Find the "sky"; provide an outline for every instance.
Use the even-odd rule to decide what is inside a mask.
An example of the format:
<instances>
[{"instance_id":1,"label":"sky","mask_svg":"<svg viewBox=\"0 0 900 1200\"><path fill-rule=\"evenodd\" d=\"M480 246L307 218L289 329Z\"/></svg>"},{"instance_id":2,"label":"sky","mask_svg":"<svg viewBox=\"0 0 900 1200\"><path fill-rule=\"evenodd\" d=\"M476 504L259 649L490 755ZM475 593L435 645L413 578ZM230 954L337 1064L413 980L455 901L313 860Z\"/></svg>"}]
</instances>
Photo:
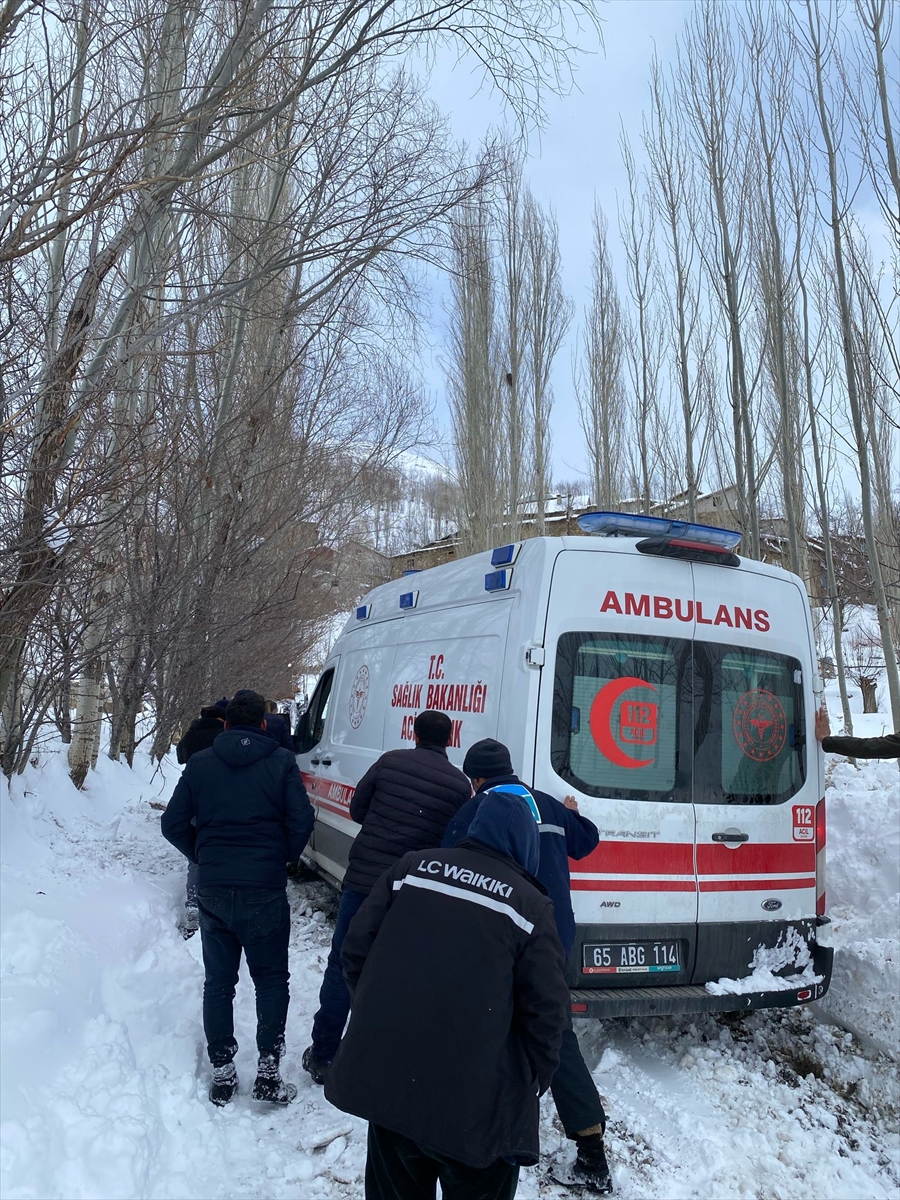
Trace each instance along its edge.
<instances>
[{"instance_id":1,"label":"sky","mask_svg":"<svg viewBox=\"0 0 900 1200\"><path fill-rule=\"evenodd\" d=\"M587 51L576 65L575 89L563 96L546 98L547 121L543 132L530 136L525 174L539 203L552 208L558 217L564 288L575 305L575 316L557 360L554 376L553 445L553 480L583 477L587 469L572 382L572 359L583 312L590 299L591 213L596 198L615 228L618 197L625 191L625 175L618 143L622 124L635 145L639 140L648 98L650 64L655 51L663 63L670 61L677 37L691 8L691 0L612 0L602 5L603 46L587 31L581 40ZM448 118L453 135L475 147L490 130L511 126L500 98L480 87L480 77L467 62L456 64L450 57L438 60L429 76L429 93ZM444 307L446 293L435 280L431 322L434 348L423 365L428 387L436 400L436 419L446 437L449 427L439 355L446 322Z\"/></svg>"}]
</instances>

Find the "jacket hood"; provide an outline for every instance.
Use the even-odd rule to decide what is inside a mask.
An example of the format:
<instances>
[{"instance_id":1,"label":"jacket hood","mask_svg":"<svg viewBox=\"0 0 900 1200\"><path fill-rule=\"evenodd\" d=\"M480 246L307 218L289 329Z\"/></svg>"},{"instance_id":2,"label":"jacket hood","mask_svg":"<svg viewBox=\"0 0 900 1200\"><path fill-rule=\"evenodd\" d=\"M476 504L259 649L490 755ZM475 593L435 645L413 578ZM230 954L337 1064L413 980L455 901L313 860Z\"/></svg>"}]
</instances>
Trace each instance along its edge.
<instances>
[{"instance_id":1,"label":"jacket hood","mask_svg":"<svg viewBox=\"0 0 900 1200\"><path fill-rule=\"evenodd\" d=\"M467 836L493 849L514 861L532 876L537 874L540 861L540 846L538 824L525 800L511 792L497 791L483 794L476 813L469 827Z\"/></svg>"},{"instance_id":2,"label":"jacket hood","mask_svg":"<svg viewBox=\"0 0 900 1200\"><path fill-rule=\"evenodd\" d=\"M249 726L235 726L220 733L213 742L212 748L216 755L231 767L243 767L248 766L273 753L278 748L278 743L261 729Z\"/></svg>"},{"instance_id":3,"label":"jacket hood","mask_svg":"<svg viewBox=\"0 0 900 1200\"><path fill-rule=\"evenodd\" d=\"M202 716L193 721L190 728L200 731L211 731L215 730L219 732L224 732L224 724L222 720L216 717Z\"/></svg>"},{"instance_id":4,"label":"jacket hood","mask_svg":"<svg viewBox=\"0 0 900 1200\"><path fill-rule=\"evenodd\" d=\"M496 788L501 788L505 785L517 785L521 782L516 774L507 774L505 775L496 775L492 777L484 779L476 794L481 795L487 791Z\"/></svg>"}]
</instances>

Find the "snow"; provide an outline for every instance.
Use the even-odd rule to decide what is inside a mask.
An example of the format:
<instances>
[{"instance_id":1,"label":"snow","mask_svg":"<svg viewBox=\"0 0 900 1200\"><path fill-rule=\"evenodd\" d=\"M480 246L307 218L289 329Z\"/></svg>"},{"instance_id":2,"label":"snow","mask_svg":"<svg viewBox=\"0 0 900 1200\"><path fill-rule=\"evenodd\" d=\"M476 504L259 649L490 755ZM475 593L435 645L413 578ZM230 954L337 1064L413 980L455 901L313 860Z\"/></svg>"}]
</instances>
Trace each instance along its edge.
<instances>
[{"instance_id":1,"label":"snow","mask_svg":"<svg viewBox=\"0 0 900 1200\"><path fill-rule=\"evenodd\" d=\"M724 978L706 984L706 990L714 995L741 994L769 991L794 990L821 982L823 977L814 973L810 948L806 941L794 927L789 927L786 936L773 948L759 947L751 960L751 974L738 980ZM789 967L795 967L798 973L780 977L777 972Z\"/></svg>"},{"instance_id":2,"label":"snow","mask_svg":"<svg viewBox=\"0 0 900 1200\"><path fill-rule=\"evenodd\" d=\"M0 1193L5 1199L192 1200L226 1196L321 1200L362 1197L365 1123L334 1110L300 1067L330 940L335 894L319 881L292 881L291 1002L285 1075L299 1085L298 1099L286 1110L266 1111L248 1100L255 1066L253 987L243 970L236 1003L241 1091L232 1106L215 1110L205 1097L209 1081L200 1016L202 968L199 936L184 942L177 930L184 885L184 860L160 837L156 808L170 793L179 769L168 761L157 772L140 753L133 771L102 757L83 794L71 787L60 748L51 749L0 793L3 832L0 959L3 1004ZM810 1009L773 1010L745 1015L578 1022L582 1046L609 1110L608 1151L621 1200L703 1197L782 1200L801 1194L836 1200L878 1200L899 1195L896 1064L878 1048L898 1049L898 774L896 765L835 762L829 769L829 889L837 950L834 980L821 1016L854 1024L862 1038L819 1019ZM539 1169L523 1171L518 1196L556 1200L567 1194ZM548 1096L541 1111L544 1154L571 1156Z\"/></svg>"}]
</instances>

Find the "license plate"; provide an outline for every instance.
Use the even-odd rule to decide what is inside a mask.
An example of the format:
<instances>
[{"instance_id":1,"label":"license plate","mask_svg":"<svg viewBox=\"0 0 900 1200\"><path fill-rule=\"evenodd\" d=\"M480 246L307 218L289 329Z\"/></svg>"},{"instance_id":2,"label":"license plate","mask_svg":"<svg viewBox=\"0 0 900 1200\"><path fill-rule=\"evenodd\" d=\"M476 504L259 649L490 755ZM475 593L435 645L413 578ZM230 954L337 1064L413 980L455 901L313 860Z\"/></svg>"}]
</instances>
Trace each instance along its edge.
<instances>
[{"instance_id":1,"label":"license plate","mask_svg":"<svg viewBox=\"0 0 900 1200\"><path fill-rule=\"evenodd\" d=\"M680 943L676 941L643 941L614 943L588 944L583 945L583 974L640 974L668 972L675 973L681 970Z\"/></svg>"}]
</instances>

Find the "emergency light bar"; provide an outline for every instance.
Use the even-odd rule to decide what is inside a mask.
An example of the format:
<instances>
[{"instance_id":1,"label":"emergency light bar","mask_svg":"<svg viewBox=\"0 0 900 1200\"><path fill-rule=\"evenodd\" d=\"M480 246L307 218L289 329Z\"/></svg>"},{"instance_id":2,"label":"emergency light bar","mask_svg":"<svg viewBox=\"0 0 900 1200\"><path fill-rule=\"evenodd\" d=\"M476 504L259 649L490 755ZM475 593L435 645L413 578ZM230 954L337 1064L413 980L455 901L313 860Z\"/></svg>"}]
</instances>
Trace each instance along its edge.
<instances>
[{"instance_id":1,"label":"emergency light bar","mask_svg":"<svg viewBox=\"0 0 900 1200\"><path fill-rule=\"evenodd\" d=\"M661 538L686 544L695 543L706 549L733 552L741 540L741 532L678 520L652 517L644 515L607 512L585 513L577 519L578 526L585 533L603 536L612 536Z\"/></svg>"},{"instance_id":2,"label":"emergency light bar","mask_svg":"<svg viewBox=\"0 0 900 1200\"><path fill-rule=\"evenodd\" d=\"M657 554L664 558L685 558L692 562L712 563L718 567L739 567L741 562L734 550L742 536L733 529L719 529L714 525L697 525L690 521L671 521L663 517L646 517L636 513L586 513L578 519L578 527L586 533L596 533L603 537L627 537L642 538L635 548L642 554Z\"/></svg>"}]
</instances>

